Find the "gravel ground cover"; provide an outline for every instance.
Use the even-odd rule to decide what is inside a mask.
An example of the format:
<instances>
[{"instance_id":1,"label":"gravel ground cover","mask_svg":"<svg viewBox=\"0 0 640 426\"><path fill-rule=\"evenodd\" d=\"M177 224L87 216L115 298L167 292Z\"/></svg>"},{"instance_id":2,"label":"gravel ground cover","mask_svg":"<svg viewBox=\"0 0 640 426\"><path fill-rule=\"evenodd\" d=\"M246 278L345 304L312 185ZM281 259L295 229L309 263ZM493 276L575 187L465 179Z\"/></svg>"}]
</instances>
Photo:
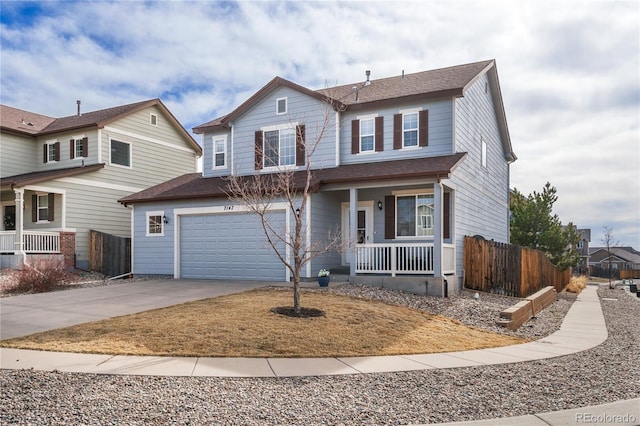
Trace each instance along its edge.
<instances>
[{"instance_id":1,"label":"gravel ground cover","mask_svg":"<svg viewBox=\"0 0 640 426\"><path fill-rule=\"evenodd\" d=\"M547 360L504 365L377 374L322 377L284 378L184 378L97 375L23 370L0 370L0 424L164 425L169 424L274 425L387 425L448 422L514 416L593 405L634 398L640 396L640 364L638 360L640 341L637 331L640 302L619 287L611 290L604 286L598 289L609 334L608 340L594 349L571 355ZM473 301L473 293L465 292L448 300L427 298L379 289L357 286L345 286L331 291L350 293L359 297L386 298L457 318L466 323L476 322L485 327L491 327L484 318L495 320L494 309L507 302L500 297L481 294L481 303ZM543 336L556 329L571 303L571 296L561 294L557 302L533 320L533 326L520 329L532 336Z\"/></svg>"}]
</instances>

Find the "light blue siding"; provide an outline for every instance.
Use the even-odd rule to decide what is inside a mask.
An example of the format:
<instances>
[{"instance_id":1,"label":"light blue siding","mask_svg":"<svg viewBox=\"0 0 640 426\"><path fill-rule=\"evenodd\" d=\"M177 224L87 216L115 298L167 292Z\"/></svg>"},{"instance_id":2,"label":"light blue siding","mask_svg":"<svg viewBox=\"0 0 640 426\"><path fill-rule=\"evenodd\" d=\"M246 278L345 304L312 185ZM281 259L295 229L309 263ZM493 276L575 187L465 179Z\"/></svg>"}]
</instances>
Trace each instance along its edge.
<instances>
[{"instance_id":1,"label":"light blue siding","mask_svg":"<svg viewBox=\"0 0 640 426\"><path fill-rule=\"evenodd\" d=\"M343 199L341 192L320 192L312 195L311 200L311 237L314 242L326 242L330 235L335 235L341 233L341 203ZM320 255L311 261L311 276L315 277L320 269L330 269L340 267L342 262L341 257L341 253L337 250L333 250Z\"/></svg>"},{"instance_id":2,"label":"light blue siding","mask_svg":"<svg viewBox=\"0 0 640 426\"><path fill-rule=\"evenodd\" d=\"M378 109L344 113L341 118L340 145L340 164L368 163L373 162L453 154L452 131L453 125L452 100L448 98L417 104L400 104L392 108ZM401 110L419 108L423 110L428 110L428 146L420 148L393 150L393 125L394 115L400 113ZM352 121L368 114L376 114L383 117L384 127L384 148L382 152L362 154L351 154L351 137Z\"/></svg>"},{"instance_id":3,"label":"light blue siding","mask_svg":"<svg viewBox=\"0 0 640 426\"><path fill-rule=\"evenodd\" d=\"M485 91L485 85L488 81L486 74L478 79L468 90L463 98L457 99L455 105L456 117L455 140L457 152L467 152L467 156L455 171L451 179L455 192L455 240L457 251L458 276L462 276L461 271L463 263L463 240L465 235L478 235L501 242L509 242L509 165L506 161L490 91ZM487 143L487 168L481 165L481 139Z\"/></svg>"}]
</instances>

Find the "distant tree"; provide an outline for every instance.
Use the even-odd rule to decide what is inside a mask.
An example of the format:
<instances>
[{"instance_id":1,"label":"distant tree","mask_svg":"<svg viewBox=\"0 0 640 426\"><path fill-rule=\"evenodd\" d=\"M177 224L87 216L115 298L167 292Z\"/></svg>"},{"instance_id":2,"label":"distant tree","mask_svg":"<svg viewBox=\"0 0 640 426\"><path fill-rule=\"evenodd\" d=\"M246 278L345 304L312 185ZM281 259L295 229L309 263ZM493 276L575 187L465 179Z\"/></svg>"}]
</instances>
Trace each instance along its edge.
<instances>
[{"instance_id":1,"label":"distant tree","mask_svg":"<svg viewBox=\"0 0 640 426\"><path fill-rule=\"evenodd\" d=\"M563 227L558 215L552 213L553 205L558 199L556 188L547 182L541 193L535 191L531 194L526 196L515 189L510 200L511 217L510 221L511 243L540 250L544 252L552 263L564 270L569 267L576 266L581 258L577 248L580 238L577 228L571 223Z\"/></svg>"},{"instance_id":2,"label":"distant tree","mask_svg":"<svg viewBox=\"0 0 640 426\"><path fill-rule=\"evenodd\" d=\"M601 240L602 244L606 247L608 259L608 268L609 288L611 289L614 287L612 281L612 261L611 263L612 254L611 249L619 245L619 241L615 240L613 234L613 229L609 227L605 226L603 227L604 231L603 237Z\"/></svg>"}]
</instances>

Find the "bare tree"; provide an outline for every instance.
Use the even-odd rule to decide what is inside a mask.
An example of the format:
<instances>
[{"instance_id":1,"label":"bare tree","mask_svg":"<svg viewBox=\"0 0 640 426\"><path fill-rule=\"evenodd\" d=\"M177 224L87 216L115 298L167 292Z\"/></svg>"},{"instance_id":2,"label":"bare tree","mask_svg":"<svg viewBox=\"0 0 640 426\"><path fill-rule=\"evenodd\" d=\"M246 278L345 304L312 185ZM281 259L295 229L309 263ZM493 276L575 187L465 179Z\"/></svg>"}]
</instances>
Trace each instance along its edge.
<instances>
[{"instance_id":1,"label":"bare tree","mask_svg":"<svg viewBox=\"0 0 640 426\"><path fill-rule=\"evenodd\" d=\"M297 155L304 156L304 169L275 166L274 172L247 176L239 176L235 174L227 178L227 194L229 199L242 205L250 212L258 215L265 235L269 245L291 274L293 281L293 314L298 317L301 311L300 302L300 283L303 268L316 257L326 252L343 249L344 244L342 236L338 229L327 233L326 239L310 241L306 239L307 231L310 224L305 221L309 198L316 184L311 160L325 134L332 127L331 112L333 103L327 98L325 112L315 125L315 129L308 132L305 125L296 125ZM293 219L293 229L281 229L270 214L274 203L283 203ZM266 155L271 157L272 151L256 144L256 158L263 163ZM311 132L311 139L307 138Z\"/></svg>"},{"instance_id":2,"label":"bare tree","mask_svg":"<svg viewBox=\"0 0 640 426\"><path fill-rule=\"evenodd\" d=\"M612 283L612 261L611 263L612 254L611 249L619 245L619 241L615 240L613 234L613 229L604 225L604 233L601 242L606 246L608 258L608 266L609 288L611 289L615 288Z\"/></svg>"}]
</instances>

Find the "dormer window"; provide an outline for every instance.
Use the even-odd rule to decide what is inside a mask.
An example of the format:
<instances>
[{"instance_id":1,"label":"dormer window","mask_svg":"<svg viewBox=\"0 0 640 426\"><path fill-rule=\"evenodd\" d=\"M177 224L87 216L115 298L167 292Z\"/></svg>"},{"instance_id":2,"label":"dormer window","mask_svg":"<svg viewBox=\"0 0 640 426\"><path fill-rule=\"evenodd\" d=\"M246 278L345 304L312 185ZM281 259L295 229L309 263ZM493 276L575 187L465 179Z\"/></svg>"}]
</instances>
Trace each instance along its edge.
<instances>
[{"instance_id":1,"label":"dormer window","mask_svg":"<svg viewBox=\"0 0 640 426\"><path fill-rule=\"evenodd\" d=\"M287 98L280 98L276 100L276 111L278 115L286 114L287 112Z\"/></svg>"}]
</instances>

